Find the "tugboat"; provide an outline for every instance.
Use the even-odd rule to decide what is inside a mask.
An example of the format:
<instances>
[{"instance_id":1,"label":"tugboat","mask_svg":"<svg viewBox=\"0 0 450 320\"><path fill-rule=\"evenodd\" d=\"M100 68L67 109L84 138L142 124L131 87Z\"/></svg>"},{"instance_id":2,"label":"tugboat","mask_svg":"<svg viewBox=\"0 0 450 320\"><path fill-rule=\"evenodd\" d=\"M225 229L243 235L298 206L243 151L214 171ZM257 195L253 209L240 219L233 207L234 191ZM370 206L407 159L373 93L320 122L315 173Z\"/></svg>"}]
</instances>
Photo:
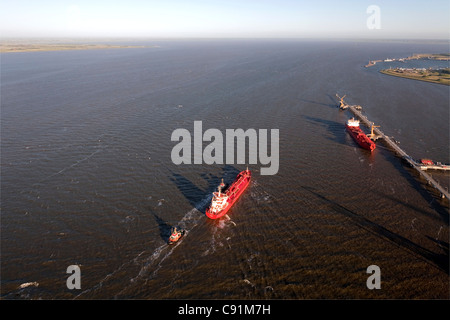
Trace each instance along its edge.
<instances>
[{"instance_id":1,"label":"tugboat","mask_svg":"<svg viewBox=\"0 0 450 320\"><path fill-rule=\"evenodd\" d=\"M217 219L225 215L229 210L232 206L242 194L249 184L251 179L251 171L247 169L239 173L237 177L233 183L227 188L225 192L223 190L225 186L222 178L222 183L218 187L218 191L213 193L213 196L210 207L206 209L206 216L212 219Z\"/></svg>"},{"instance_id":2,"label":"tugboat","mask_svg":"<svg viewBox=\"0 0 450 320\"><path fill-rule=\"evenodd\" d=\"M185 230L184 229L178 230L177 229L175 226L171 231L171 236L169 237L168 244L170 245L174 244L180 240L184 235L185 234Z\"/></svg>"},{"instance_id":3,"label":"tugboat","mask_svg":"<svg viewBox=\"0 0 450 320\"><path fill-rule=\"evenodd\" d=\"M346 125L347 130L358 144L363 148L368 150L372 152L376 147L376 144L360 129L359 124L359 120L357 120L353 118L352 118L350 119L349 119Z\"/></svg>"}]
</instances>

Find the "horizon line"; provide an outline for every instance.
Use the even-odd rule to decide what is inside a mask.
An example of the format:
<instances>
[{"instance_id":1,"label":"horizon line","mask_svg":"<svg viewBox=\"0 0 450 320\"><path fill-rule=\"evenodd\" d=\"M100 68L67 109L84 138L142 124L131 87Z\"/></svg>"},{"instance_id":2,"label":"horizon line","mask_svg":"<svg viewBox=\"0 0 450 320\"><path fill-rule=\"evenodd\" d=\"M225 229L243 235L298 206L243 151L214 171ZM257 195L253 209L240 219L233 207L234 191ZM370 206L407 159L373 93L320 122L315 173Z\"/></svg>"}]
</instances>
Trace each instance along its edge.
<instances>
[{"instance_id":1,"label":"horizon line","mask_svg":"<svg viewBox=\"0 0 450 320\"><path fill-rule=\"evenodd\" d=\"M291 37L249 37L245 36L239 37L218 37L196 36L185 36L187 37L179 36L0 36L0 42L7 40L347 40L370 41L435 41L450 42L450 38L442 38L438 37L434 38L425 38L419 37L415 38L405 37L375 37L371 38L365 37L353 37L349 36L335 37L315 36Z\"/></svg>"}]
</instances>

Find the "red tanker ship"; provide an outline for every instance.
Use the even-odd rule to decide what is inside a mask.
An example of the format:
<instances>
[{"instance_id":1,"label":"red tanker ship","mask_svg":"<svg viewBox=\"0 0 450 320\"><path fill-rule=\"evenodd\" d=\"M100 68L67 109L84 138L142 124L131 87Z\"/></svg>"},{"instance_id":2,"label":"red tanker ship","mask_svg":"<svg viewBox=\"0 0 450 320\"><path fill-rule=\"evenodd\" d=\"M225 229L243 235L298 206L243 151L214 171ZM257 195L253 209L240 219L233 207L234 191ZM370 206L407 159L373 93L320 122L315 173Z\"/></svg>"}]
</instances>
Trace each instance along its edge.
<instances>
[{"instance_id":1,"label":"red tanker ship","mask_svg":"<svg viewBox=\"0 0 450 320\"><path fill-rule=\"evenodd\" d=\"M224 193L222 189L226 186L223 182L218 186L218 191L213 193L213 196L210 207L206 209L206 214L209 218L213 219L217 219L225 215L241 195L250 183L251 177L251 171L247 169L239 173L237 177L233 183L227 188Z\"/></svg>"},{"instance_id":2,"label":"red tanker ship","mask_svg":"<svg viewBox=\"0 0 450 320\"><path fill-rule=\"evenodd\" d=\"M363 148L368 150L372 152L376 147L376 144L360 129L359 125L359 121L354 119L355 118L350 118L352 119L349 119L346 125L347 130L358 144Z\"/></svg>"}]
</instances>

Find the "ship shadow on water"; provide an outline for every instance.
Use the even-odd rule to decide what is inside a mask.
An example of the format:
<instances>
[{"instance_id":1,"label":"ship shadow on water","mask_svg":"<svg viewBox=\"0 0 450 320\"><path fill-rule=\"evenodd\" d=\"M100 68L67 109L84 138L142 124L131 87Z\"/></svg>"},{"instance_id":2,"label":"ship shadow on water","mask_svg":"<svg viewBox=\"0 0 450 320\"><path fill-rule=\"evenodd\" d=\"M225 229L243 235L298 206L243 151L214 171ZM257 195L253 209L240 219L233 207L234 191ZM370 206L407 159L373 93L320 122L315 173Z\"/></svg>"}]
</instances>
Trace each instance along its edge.
<instances>
[{"instance_id":1,"label":"ship shadow on water","mask_svg":"<svg viewBox=\"0 0 450 320\"><path fill-rule=\"evenodd\" d=\"M351 219L358 225L365 230L383 239L393 243L399 247L407 250L421 257L426 262L444 271L448 276L449 272L449 258L448 245L446 251L444 242L444 253L435 253L414 243L408 239L389 230L378 224L373 222L362 216L348 209L336 202L327 198L316 191L313 187L301 186L304 189L321 199L326 203L328 203L330 208L335 212L342 214ZM440 244L440 245L442 249L442 244Z\"/></svg>"},{"instance_id":2,"label":"ship shadow on water","mask_svg":"<svg viewBox=\"0 0 450 320\"><path fill-rule=\"evenodd\" d=\"M344 124L335 121L327 120L322 119L309 116L303 116L307 122L311 123L315 125L317 124L320 125L326 129L329 133L333 134L332 138L331 136L326 138L330 140L333 142L347 146L348 144L346 140L345 132L345 128Z\"/></svg>"},{"instance_id":3,"label":"ship shadow on water","mask_svg":"<svg viewBox=\"0 0 450 320\"><path fill-rule=\"evenodd\" d=\"M234 167L226 164L222 169L222 173L220 177L209 173L203 173L200 175L207 183L206 189L199 188L197 185L182 175L171 171L171 181L174 182L177 187L184 196L187 199L191 206L204 214L205 210L209 206L209 202L205 201L212 192L216 190L222 179L223 179L225 184L230 185L240 171ZM166 242L169 240L173 227L179 227L176 225L172 225L163 219L154 212L151 212L158 226L161 239Z\"/></svg>"},{"instance_id":4,"label":"ship shadow on water","mask_svg":"<svg viewBox=\"0 0 450 320\"><path fill-rule=\"evenodd\" d=\"M155 213L153 213L156 223L157 222L160 234L160 237L166 242L168 241L171 234L171 230L173 226L169 224L160 217Z\"/></svg>"},{"instance_id":5,"label":"ship shadow on water","mask_svg":"<svg viewBox=\"0 0 450 320\"><path fill-rule=\"evenodd\" d=\"M299 99L299 100L307 103L314 104L322 106L325 106L333 109L337 109L338 107L337 103L336 102L334 97L328 94L327 97L332 101L329 103L319 102L311 100L303 99Z\"/></svg>"},{"instance_id":6,"label":"ship shadow on water","mask_svg":"<svg viewBox=\"0 0 450 320\"><path fill-rule=\"evenodd\" d=\"M226 165L222 168L222 172L221 176L217 176L209 173L202 173L201 176L207 183L206 189L199 188L197 185L182 175L178 173L171 172L171 181L175 183L175 184L179 190L193 207L202 212L205 211L209 204L203 201L207 196L216 190L222 179L223 179L225 184L230 184L236 177L240 171L236 168L230 165Z\"/></svg>"}]
</instances>

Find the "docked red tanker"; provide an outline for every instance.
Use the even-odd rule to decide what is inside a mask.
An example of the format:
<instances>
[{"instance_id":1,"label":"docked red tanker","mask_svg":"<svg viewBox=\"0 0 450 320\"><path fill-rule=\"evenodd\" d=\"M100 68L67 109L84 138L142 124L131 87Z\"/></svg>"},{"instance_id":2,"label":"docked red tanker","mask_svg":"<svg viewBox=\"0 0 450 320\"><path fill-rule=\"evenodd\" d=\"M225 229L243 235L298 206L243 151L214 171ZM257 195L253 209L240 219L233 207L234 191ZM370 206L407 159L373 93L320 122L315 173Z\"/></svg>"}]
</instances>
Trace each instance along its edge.
<instances>
[{"instance_id":1,"label":"docked red tanker","mask_svg":"<svg viewBox=\"0 0 450 320\"><path fill-rule=\"evenodd\" d=\"M251 177L251 171L247 169L239 173L237 177L233 183L223 192L223 188L226 186L223 182L218 186L218 191L213 193L213 196L210 207L206 209L206 214L209 218L213 219L217 219L225 215L241 195L250 183Z\"/></svg>"},{"instance_id":2,"label":"docked red tanker","mask_svg":"<svg viewBox=\"0 0 450 320\"><path fill-rule=\"evenodd\" d=\"M359 125L359 121L352 118L353 119L349 119L346 125L347 130L358 144L365 149L366 149L372 152L376 147L376 144L360 129Z\"/></svg>"}]
</instances>

